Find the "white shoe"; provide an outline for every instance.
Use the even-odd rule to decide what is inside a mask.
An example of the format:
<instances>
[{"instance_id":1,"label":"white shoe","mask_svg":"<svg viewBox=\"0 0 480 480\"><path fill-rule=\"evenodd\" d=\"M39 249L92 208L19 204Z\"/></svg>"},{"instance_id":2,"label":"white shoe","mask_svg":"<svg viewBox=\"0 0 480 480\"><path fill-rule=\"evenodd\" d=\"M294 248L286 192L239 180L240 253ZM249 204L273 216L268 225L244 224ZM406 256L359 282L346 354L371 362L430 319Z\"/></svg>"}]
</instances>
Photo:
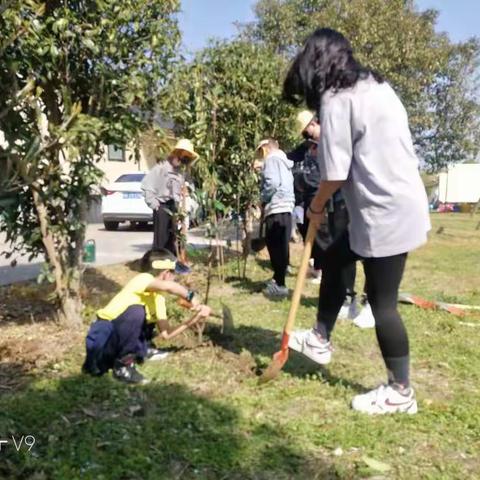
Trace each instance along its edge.
<instances>
[{"instance_id":1,"label":"white shoe","mask_svg":"<svg viewBox=\"0 0 480 480\"><path fill-rule=\"evenodd\" d=\"M367 302L358 315L353 319L353 323L360 328L375 328L375 320L370 304Z\"/></svg>"},{"instance_id":2,"label":"white shoe","mask_svg":"<svg viewBox=\"0 0 480 480\"><path fill-rule=\"evenodd\" d=\"M319 285L321 282L322 274L322 270L320 269L316 270L313 266L309 269L310 283Z\"/></svg>"},{"instance_id":3,"label":"white shoe","mask_svg":"<svg viewBox=\"0 0 480 480\"><path fill-rule=\"evenodd\" d=\"M350 301L346 300L342 306L337 317L338 319L343 320L353 320L357 317L359 313L357 301L356 297L353 297Z\"/></svg>"},{"instance_id":4,"label":"white shoe","mask_svg":"<svg viewBox=\"0 0 480 480\"><path fill-rule=\"evenodd\" d=\"M267 286L263 291L264 295L271 298L284 298L288 297L289 293L288 287L284 286L278 286L274 280L272 283L267 284Z\"/></svg>"},{"instance_id":5,"label":"white shoe","mask_svg":"<svg viewBox=\"0 0 480 480\"><path fill-rule=\"evenodd\" d=\"M365 394L361 394L354 397L352 401L352 408L357 411L369 414L407 413L412 414L417 413L418 409L413 388L409 388L408 393L404 395L389 385L382 385Z\"/></svg>"},{"instance_id":6,"label":"white shoe","mask_svg":"<svg viewBox=\"0 0 480 480\"><path fill-rule=\"evenodd\" d=\"M289 339L289 348L303 354L318 364L325 365L331 362L332 350L331 343L322 339L312 328L311 330L297 331L292 333Z\"/></svg>"},{"instance_id":7,"label":"white shoe","mask_svg":"<svg viewBox=\"0 0 480 480\"><path fill-rule=\"evenodd\" d=\"M165 359L169 354L169 352L167 352L154 348L148 348L147 351L146 360L151 361L156 361Z\"/></svg>"}]
</instances>

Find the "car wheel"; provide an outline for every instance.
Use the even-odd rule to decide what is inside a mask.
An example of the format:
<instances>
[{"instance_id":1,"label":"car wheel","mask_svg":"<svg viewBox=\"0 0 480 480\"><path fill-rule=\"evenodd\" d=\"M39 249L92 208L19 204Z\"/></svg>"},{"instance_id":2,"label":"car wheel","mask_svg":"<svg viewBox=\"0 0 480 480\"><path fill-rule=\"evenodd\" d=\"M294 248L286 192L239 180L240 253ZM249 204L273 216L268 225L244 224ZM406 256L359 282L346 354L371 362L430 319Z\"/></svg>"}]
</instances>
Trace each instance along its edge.
<instances>
[{"instance_id":1,"label":"car wheel","mask_svg":"<svg viewBox=\"0 0 480 480\"><path fill-rule=\"evenodd\" d=\"M139 223L139 227L143 230L147 230L148 228L148 222L144 221L140 222Z\"/></svg>"},{"instance_id":2,"label":"car wheel","mask_svg":"<svg viewBox=\"0 0 480 480\"><path fill-rule=\"evenodd\" d=\"M117 230L119 225L119 222L115 221L104 221L104 225L106 230L113 231Z\"/></svg>"}]
</instances>

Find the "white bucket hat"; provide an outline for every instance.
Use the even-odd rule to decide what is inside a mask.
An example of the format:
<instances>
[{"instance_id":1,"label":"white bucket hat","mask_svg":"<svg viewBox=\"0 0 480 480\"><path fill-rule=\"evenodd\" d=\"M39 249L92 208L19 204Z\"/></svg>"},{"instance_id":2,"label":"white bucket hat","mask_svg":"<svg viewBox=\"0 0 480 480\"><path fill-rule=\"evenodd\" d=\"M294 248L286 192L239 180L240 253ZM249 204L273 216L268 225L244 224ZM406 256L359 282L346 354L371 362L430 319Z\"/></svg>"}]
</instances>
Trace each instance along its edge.
<instances>
[{"instance_id":1,"label":"white bucket hat","mask_svg":"<svg viewBox=\"0 0 480 480\"><path fill-rule=\"evenodd\" d=\"M193 145L191 141L187 139L181 139L179 140L178 140L172 151L180 150L187 153L190 158L194 161L198 159L199 155L195 152Z\"/></svg>"}]
</instances>

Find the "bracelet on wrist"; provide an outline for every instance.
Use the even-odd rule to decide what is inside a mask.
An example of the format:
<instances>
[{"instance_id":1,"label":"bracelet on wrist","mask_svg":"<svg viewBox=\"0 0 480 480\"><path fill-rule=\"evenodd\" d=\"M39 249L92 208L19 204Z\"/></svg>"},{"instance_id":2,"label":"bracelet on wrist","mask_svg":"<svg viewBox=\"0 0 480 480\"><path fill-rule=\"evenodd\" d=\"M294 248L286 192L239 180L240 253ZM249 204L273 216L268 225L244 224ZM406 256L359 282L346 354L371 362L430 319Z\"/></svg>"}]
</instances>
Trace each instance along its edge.
<instances>
[{"instance_id":1,"label":"bracelet on wrist","mask_svg":"<svg viewBox=\"0 0 480 480\"><path fill-rule=\"evenodd\" d=\"M323 212L323 210L319 211L316 211L311 208L311 206L309 206L308 209L311 213L316 215L324 213Z\"/></svg>"}]
</instances>

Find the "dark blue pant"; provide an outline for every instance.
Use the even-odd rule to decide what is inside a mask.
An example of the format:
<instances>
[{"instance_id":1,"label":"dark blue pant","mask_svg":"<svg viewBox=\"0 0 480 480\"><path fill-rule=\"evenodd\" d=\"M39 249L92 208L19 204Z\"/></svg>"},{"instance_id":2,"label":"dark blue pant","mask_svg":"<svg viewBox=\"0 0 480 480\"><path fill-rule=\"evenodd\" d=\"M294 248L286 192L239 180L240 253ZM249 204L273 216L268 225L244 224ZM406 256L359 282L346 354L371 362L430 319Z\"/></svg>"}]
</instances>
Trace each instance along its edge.
<instances>
[{"instance_id":1,"label":"dark blue pant","mask_svg":"<svg viewBox=\"0 0 480 480\"><path fill-rule=\"evenodd\" d=\"M105 346L104 353L104 362L111 368L116 360L130 356L134 359L142 361L146 354L147 350L147 342L148 338L145 308L141 305L132 305L125 310L122 314L112 321L114 329L112 334Z\"/></svg>"}]
</instances>

